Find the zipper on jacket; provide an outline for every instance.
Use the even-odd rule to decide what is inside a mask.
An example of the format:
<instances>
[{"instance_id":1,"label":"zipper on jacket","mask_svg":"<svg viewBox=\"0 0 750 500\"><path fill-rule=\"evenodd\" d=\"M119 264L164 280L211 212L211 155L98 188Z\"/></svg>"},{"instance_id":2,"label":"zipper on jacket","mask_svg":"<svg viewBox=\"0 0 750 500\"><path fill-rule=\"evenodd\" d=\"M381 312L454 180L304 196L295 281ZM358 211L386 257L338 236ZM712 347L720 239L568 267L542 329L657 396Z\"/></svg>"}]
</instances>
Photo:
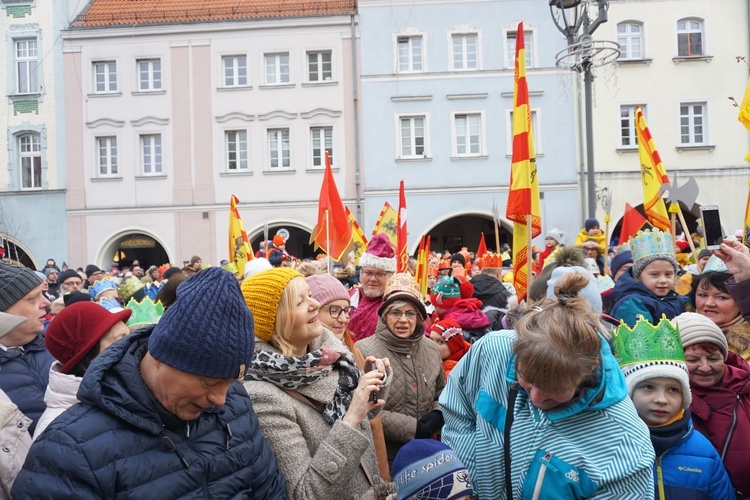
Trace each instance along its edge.
<instances>
[{"instance_id":1,"label":"zipper on jacket","mask_svg":"<svg viewBox=\"0 0 750 500\"><path fill-rule=\"evenodd\" d=\"M532 500L538 500L540 496L543 485L544 479L547 469L547 465L546 461L549 461L552 457L551 453L547 453L544 457L537 476L534 488L532 495Z\"/></svg>"},{"instance_id":2,"label":"zipper on jacket","mask_svg":"<svg viewBox=\"0 0 750 500\"><path fill-rule=\"evenodd\" d=\"M733 409L732 418L732 422L730 426L729 432L726 440L721 454L721 459L723 463L730 443L737 424L737 408L739 404L740 400L740 395L736 393L736 400Z\"/></svg>"},{"instance_id":3,"label":"zipper on jacket","mask_svg":"<svg viewBox=\"0 0 750 500\"><path fill-rule=\"evenodd\" d=\"M661 464L661 459L663 455L657 458L656 463L657 481L659 500L665 500L666 498L663 481L663 472Z\"/></svg>"}]
</instances>

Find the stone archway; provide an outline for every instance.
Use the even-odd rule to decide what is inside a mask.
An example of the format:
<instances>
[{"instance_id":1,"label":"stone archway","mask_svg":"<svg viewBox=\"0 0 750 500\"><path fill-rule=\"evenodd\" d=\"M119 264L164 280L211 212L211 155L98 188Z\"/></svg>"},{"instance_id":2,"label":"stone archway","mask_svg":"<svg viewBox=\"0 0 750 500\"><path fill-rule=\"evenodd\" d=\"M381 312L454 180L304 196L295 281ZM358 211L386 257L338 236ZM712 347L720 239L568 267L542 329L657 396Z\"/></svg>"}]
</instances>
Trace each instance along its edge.
<instances>
[{"instance_id":1,"label":"stone archway","mask_svg":"<svg viewBox=\"0 0 750 500\"><path fill-rule=\"evenodd\" d=\"M446 251L454 253L465 246L471 253L476 251L483 232L486 245L489 251L496 251L495 236L495 225L491 214L472 212L451 214L436 222L426 233L431 236L431 250L442 253ZM505 243L512 244L512 225L501 219L501 225L499 231L499 242L501 246Z\"/></svg>"},{"instance_id":2,"label":"stone archway","mask_svg":"<svg viewBox=\"0 0 750 500\"><path fill-rule=\"evenodd\" d=\"M289 237L287 241L286 250L289 254L300 259L308 258L315 259L315 253L314 246L309 243L311 236L311 231L301 224L290 222L275 222L268 225L268 239L272 240L279 230L285 229L289 232ZM248 235L253 251L256 252L260 249L260 244L264 238L264 228L260 227Z\"/></svg>"},{"instance_id":3,"label":"stone archway","mask_svg":"<svg viewBox=\"0 0 750 500\"><path fill-rule=\"evenodd\" d=\"M32 269L39 269L42 268L36 265L35 261L26 247L19 242L4 235L0 234L0 258L4 261L19 264Z\"/></svg>"},{"instance_id":4,"label":"stone archway","mask_svg":"<svg viewBox=\"0 0 750 500\"><path fill-rule=\"evenodd\" d=\"M681 204L682 211L687 227L686 237L688 236L696 231L700 217L700 204L696 203L689 210ZM610 233L608 245L612 244L614 238L618 238L618 243L622 225L624 214L615 224L612 228ZM645 216L643 204L635 205L634 207L640 214ZM678 235L684 232L678 218L676 222L677 226L676 234ZM645 225L647 227L651 226Z\"/></svg>"},{"instance_id":5,"label":"stone archway","mask_svg":"<svg viewBox=\"0 0 750 500\"><path fill-rule=\"evenodd\" d=\"M97 255L95 263L103 269L108 270L113 262L117 262L121 267L130 265L137 259L144 271L151 265L159 266L166 263L182 266L181 262L174 262L172 255L162 241L154 235L141 229L129 229L120 231L105 242Z\"/></svg>"}]
</instances>

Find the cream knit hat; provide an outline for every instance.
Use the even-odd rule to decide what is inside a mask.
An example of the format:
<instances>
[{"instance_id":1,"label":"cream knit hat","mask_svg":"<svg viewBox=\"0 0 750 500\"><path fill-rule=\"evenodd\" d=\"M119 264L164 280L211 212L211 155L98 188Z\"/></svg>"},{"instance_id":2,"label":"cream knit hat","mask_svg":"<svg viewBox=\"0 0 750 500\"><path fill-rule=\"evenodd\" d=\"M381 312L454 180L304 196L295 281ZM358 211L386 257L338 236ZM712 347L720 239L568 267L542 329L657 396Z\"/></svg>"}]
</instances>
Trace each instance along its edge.
<instances>
[{"instance_id":1,"label":"cream knit hat","mask_svg":"<svg viewBox=\"0 0 750 500\"><path fill-rule=\"evenodd\" d=\"M719 327L710 319L702 315L691 312L686 312L675 317L673 321L678 325L683 346L683 348L700 343L710 343L718 346L721 350L726 361L728 354L728 345L726 337Z\"/></svg>"}]
</instances>

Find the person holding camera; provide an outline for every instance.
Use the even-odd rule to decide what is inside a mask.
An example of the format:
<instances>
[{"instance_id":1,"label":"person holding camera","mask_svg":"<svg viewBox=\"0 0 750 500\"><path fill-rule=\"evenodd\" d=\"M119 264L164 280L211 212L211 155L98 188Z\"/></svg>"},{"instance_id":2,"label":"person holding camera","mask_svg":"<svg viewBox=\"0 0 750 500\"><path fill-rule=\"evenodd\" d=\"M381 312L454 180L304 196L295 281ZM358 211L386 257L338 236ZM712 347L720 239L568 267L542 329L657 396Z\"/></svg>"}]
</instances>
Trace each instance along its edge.
<instances>
[{"instance_id":1,"label":"person holding camera","mask_svg":"<svg viewBox=\"0 0 750 500\"><path fill-rule=\"evenodd\" d=\"M275 454L280 469L287 479L287 494L290 499L346 499L379 498L395 491L395 486L382 480L380 476L368 417L378 413L387 399L389 359L366 358L367 371L361 376L352 353L320 320L320 302L313 298L310 287L300 273L292 269L279 267L265 270L243 281L242 290L247 305L255 319L255 355L245 375L245 384L264 435Z\"/></svg>"}]
</instances>

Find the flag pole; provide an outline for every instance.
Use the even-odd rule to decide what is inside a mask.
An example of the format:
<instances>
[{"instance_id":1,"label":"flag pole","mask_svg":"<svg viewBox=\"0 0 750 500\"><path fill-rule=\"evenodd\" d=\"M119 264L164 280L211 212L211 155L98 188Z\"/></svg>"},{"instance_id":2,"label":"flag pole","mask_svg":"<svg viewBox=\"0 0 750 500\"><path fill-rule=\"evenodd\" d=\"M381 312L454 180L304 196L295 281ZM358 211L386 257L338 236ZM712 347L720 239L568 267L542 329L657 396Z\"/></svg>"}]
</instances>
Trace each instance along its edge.
<instances>
[{"instance_id":1,"label":"flag pole","mask_svg":"<svg viewBox=\"0 0 750 500\"><path fill-rule=\"evenodd\" d=\"M527 240L526 244L527 250L527 282L528 280L527 291L533 282L532 265L532 226L532 214L526 214Z\"/></svg>"},{"instance_id":2,"label":"flag pole","mask_svg":"<svg viewBox=\"0 0 750 500\"><path fill-rule=\"evenodd\" d=\"M328 265L328 274L331 274L332 268L330 249L330 232L329 228L330 228L328 217L329 213L327 209L325 210L326 232L326 249Z\"/></svg>"},{"instance_id":3,"label":"flag pole","mask_svg":"<svg viewBox=\"0 0 750 500\"><path fill-rule=\"evenodd\" d=\"M607 213L604 218L605 222L605 237L606 239L605 244L604 265L605 273L608 266L609 241L611 241L609 233L609 229L611 218L609 213Z\"/></svg>"},{"instance_id":4,"label":"flag pole","mask_svg":"<svg viewBox=\"0 0 750 500\"><path fill-rule=\"evenodd\" d=\"M673 252L676 256L677 251L675 243L676 243L676 223L677 213L680 211L678 203L672 202L668 209L670 216L671 232L673 244ZM686 230L683 225L683 230Z\"/></svg>"},{"instance_id":5,"label":"flag pole","mask_svg":"<svg viewBox=\"0 0 750 500\"><path fill-rule=\"evenodd\" d=\"M495 201L493 199L493 216L495 240L496 247L495 248L495 252L499 257L500 253L499 232L499 224L498 217L496 217L497 209ZM749 185L750 187L750 182Z\"/></svg>"},{"instance_id":6,"label":"flag pole","mask_svg":"<svg viewBox=\"0 0 750 500\"><path fill-rule=\"evenodd\" d=\"M693 256L696 263L698 262L698 252L690 235L686 234L686 238L687 240ZM687 225L683 214L680 206L677 204L677 214L683 229L687 234Z\"/></svg>"}]
</instances>

